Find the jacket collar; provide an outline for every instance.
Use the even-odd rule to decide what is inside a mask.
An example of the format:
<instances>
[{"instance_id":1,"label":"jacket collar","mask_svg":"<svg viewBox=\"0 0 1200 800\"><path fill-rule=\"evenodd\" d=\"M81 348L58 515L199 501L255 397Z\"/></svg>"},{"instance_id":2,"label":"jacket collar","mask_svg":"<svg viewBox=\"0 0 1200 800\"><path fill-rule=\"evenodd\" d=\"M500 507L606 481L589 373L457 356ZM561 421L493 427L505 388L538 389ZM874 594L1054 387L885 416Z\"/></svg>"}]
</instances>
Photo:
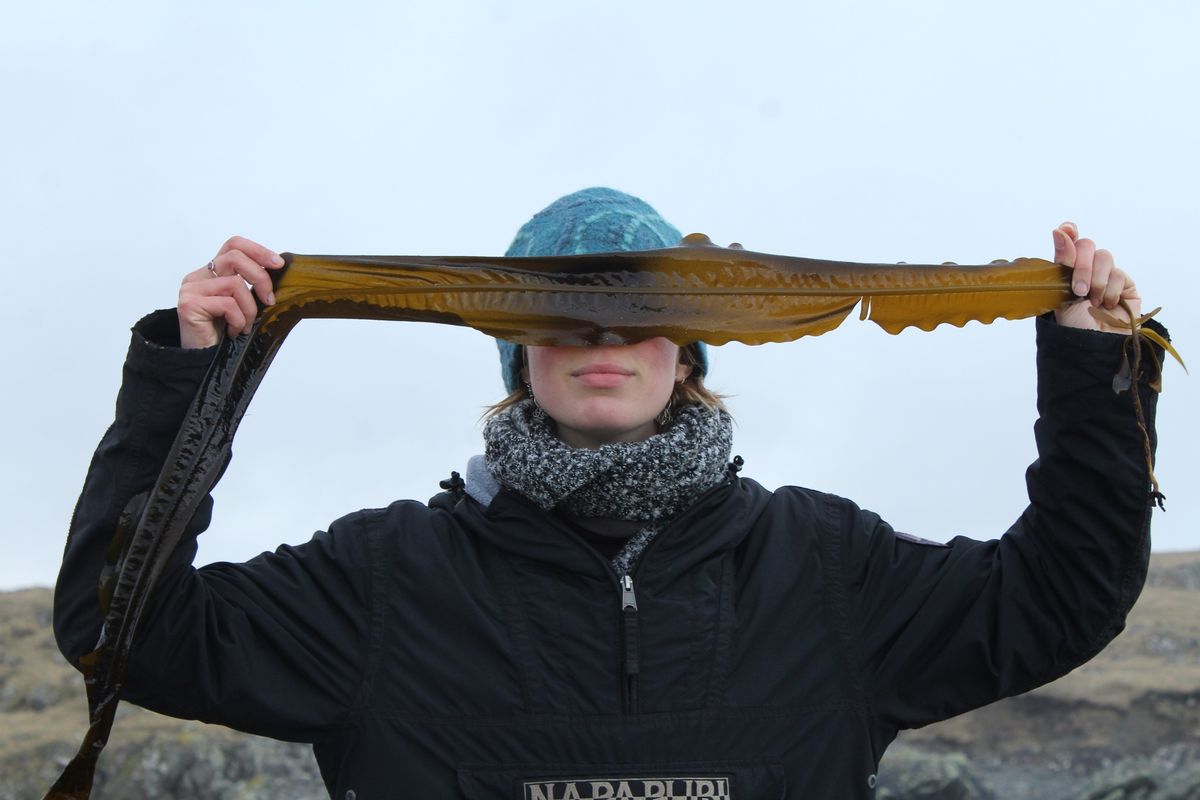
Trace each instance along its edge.
<instances>
[{"instance_id":1,"label":"jacket collar","mask_svg":"<svg viewBox=\"0 0 1200 800\"><path fill-rule=\"evenodd\" d=\"M635 575L648 576L663 572L673 573L684 570L722 551L736 547L747 534L769 500L770 493L754 481L736 477L731 470L726 480L702 495L687 509L668 522L651 543L635 568ZM609 563L577 534L568 522L551 512L546 512L518 493L501 488L486 507L470 497L458 506L456 512L466 528L503 551L534 560L550 563L578 573L601 577L616 577Z\"/></svg>"}]
</instances>

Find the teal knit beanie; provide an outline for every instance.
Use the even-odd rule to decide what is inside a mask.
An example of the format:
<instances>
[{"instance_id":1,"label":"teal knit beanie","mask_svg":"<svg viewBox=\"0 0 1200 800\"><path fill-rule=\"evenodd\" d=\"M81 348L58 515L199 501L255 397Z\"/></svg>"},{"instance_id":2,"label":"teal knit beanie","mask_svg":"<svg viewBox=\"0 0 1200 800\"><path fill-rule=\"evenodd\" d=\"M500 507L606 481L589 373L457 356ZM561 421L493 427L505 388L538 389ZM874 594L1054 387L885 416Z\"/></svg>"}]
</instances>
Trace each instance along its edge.
<instances>
[{"instance_id":1,"label":"teal knit beanie","mask_svg":"<svg viewBox=\"0 0 1200 800\"><path fill-rule=\"evenodd\" d=\"M638 198L612 189L596 187L582 190L558 199L522 226L505 255L510 257L574 255L609 252L649 250L677 246L683 238L678 230L667 222L650 206ZM497 339L505 385L510 393L521 385L522 356L521 345ZM697 347L701 376L708 372L707 348L700 342Z\"/></svg>"}]
</instances>

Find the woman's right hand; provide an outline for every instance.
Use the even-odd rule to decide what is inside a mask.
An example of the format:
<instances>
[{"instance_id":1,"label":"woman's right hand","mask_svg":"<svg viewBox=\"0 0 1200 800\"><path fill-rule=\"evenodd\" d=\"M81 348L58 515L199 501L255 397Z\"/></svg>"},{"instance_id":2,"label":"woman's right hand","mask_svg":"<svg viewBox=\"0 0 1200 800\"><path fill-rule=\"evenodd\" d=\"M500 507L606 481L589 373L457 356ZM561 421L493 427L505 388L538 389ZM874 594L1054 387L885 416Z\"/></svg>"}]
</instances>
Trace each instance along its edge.
<instances>
[{"instance_id":1,"label":"woman's right hand","mask_svg":"<svg viewBox=\"0 0 1200 800\"><path fill-rule=\"evenodd\" d=\"M257 306L251 291L267 306L275 303L269 269L279 269L285 263L277 253L253 241L235 235L228 240L209 264L185 275L181 285L177 310L180 330L180 345L184 348L203 348L212 346L220 342L222 326L231 337L250 331L257 314Z\"/></svg>"}]
</instances>

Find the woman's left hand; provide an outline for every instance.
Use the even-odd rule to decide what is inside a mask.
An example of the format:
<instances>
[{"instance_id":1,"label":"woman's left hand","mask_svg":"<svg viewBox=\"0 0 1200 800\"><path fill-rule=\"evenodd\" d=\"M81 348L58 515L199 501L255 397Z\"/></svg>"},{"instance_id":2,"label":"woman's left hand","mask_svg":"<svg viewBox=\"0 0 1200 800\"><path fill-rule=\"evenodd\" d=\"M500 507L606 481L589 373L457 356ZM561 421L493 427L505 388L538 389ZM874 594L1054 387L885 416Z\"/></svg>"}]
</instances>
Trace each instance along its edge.
<instances>
[{"instance_id":1,"label":"woman's left hand","mask_svg":"<svg viewBox=\"0 0 1200 800\"><path fill-rule=\"evenodd\" d=\"M1123 299L1135 316L1141 315L1141 300L1133 280L1122 270L1115 266L1113 256L1109 251L1097 248L1092 240L1079 237L1077 226L1071 222L1065 222L1053 231L1055 262L1072 268L1072 287L1077 299L1063 304L1055 312L1057 322L1064 326L1108 332L1128 332L1128 328L1120 328L1096 319L1090 312L1090 308L1101 308L1118 319L1128 320L1129 316L1120 304Z\"/></svg>"}]
</instances>

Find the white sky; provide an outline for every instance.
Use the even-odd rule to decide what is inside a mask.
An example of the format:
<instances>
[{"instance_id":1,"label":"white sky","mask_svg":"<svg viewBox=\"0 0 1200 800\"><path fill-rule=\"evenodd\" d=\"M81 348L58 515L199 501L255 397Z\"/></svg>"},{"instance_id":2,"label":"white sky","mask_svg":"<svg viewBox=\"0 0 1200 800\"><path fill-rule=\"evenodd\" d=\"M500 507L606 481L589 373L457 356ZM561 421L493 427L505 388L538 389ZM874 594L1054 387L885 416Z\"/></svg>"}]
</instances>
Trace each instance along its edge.
<instances>
[{"instance_id":1,"label":"white sky","mask_svg":"<svg viewBox=\"0 0 1200 800\"><path fill-rule=\"evenodd\" d=\"M768 252L848 260L975 263L1051 252L1049 230L1068 217L1114 252L1169 327L1183 355L1200 363L1200 335L1187 287L1198 217L1197 101L1200 6L1190 0L1152 2L860 3L598 2L279 3L47 2L7 7L0 33L0 267L13 289L0 323L8 365L0 412L6 428L0 484L0 588L52 584L75 498L95 444L110 420L130 323L151 309L173 305L179 280L237 232L282 251L332 253L500 254L524 219L560 195L590 185L609 185L643 196L679 227ZM711 385L734 396L735 444L749 475L770 486L793 482L849 496L906 531L933 538L999 535L1024 507L1023 470L1033 455L1033 322L890 335L853 319L831 334L784 345L715 349ZM218 488L214 529L202 537L201 560L239 559L309 535L347 511L435 493L438 481L480 449L478 413L503 394L492 342L470 330L423 324L308 321L291 334L238 433L234 464ZM1169 501L1154 522L1157 550L1198 549L1197 380L1170 364L1161 408L1158 474Z\"/></svg>"}]
</instances>

